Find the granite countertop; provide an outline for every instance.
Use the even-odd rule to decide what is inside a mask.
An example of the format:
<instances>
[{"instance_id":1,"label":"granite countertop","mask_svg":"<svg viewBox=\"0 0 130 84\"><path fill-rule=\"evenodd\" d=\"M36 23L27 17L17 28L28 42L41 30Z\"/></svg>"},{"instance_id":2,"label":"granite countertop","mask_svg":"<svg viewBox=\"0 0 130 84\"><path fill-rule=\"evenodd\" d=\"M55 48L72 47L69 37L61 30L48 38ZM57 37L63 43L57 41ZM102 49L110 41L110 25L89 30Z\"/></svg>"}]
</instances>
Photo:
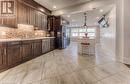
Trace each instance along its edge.
<instances>
[{"instance_id":1,"label":"granite countertop","mask_svg":"<svg viewBox=\"0 0 130 84\"><path fill-rule=\"evenodd\" d=\"M10 39L12 38L8 39L0 39L0 42L5 42L18 41L30 40L43 39L56 38L54 37L36 37L34 38L16 38Z\"/></svg>"}]
</instances>

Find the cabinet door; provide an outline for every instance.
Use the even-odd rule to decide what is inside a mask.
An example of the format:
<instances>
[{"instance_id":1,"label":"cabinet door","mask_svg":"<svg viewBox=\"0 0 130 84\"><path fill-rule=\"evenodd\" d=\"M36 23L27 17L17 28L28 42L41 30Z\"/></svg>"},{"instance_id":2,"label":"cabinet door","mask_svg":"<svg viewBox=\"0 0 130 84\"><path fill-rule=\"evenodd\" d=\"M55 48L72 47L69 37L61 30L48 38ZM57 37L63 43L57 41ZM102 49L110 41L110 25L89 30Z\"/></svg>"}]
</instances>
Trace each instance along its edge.
<instances>
[{"instance_id":1,"label":"cabinet door","mask_svg":"<svg viewBox=\"0 0 130 84\"><path fill-rule=\"evenodd\" d=\"M44 40L42 40L42 53L46 53L46 41Z\"/></svg>"},{"instance_id":2,"label":"cabinet door","mask_svg":"<svg viewBox=\"0 0 130 84\"><path fill-rule=\"evenodd\" d=\"M32 58L33 57L32 44L31 43L29 44L23 44L22 47L22 56L23 60L27 60Z\"/></svg>"},{"instance_id":3,"label":"cabinet door","mask_svg":"<svg viewBox=\"0 0 130 84\"><path fill-rule=\"evenodd\" d=\"M17 12L18 18L18 24L27 24L27 8L26 10L27 6L22 3L18 3L18 8L17 6L18 10Z\"/></svg>"},{"instance_id":4,"label":"cabinet door","mask_svg":"<svg viewBox=\"0 0 130 84\"><path fill-rule=\"evenodd\" d=\"M43 14L42 15L42 30L48 31L47 30L47 15Z\"/></svg>"},{"instance_id":5,"label":"cabinet door","mask_svg":"<svg viewBox=\"0 0 130 84\"><path fill-rule=\"evenodd\" d=\"M3 69L7 67L7 59L6 52L6 48L0 47L0 69Z\"/></svg>"},{"instance_id":6,"label":"cabinet door","mask_svg":"<svg viewBox=\"0 0 130 84\"><path fill-rule=\"evenodd\" d=\"M40 12L38 12L38 27L41 31L42 27L42 13Z\"/></svg>"},{"instance_id":7,"label":"cabinet door","mask_svg":"<svg viewBox=\"0 0 130 84\"><path fill-rule=\"evenodd\" d=\"M38 27L38 11L33 12L35 13L35 26Z\"/></svg>"},{"instance_id":8,"label":"cabinet door","mask_svg":"<svg viewBox=\"0 0 130 84\"><path fill-rule=\"evenodd\" d=\"M50 50L54 50L55 47L54 42L55 42L53 37L52 39L51 37L50 42Z\"/></svg>"},{"instance_id":9,"label":"cabinet door","mask_svg":"<svg viewBox=\"0 0 130 84\"><path fill-rule=\"evenodd\" d=\"M47 50L49 53L50 49L50 39L47 39Z\"/></svg>"},{"instance_id":10,"label":"cabinet door","mask_svg":"<svg viewBox=\"0 0 130 84\"><path fill-rule=\"evenodd\" d=\"M30 23L31 25L35 25L35 12L31 7L30 9Z\"/></svg>"},{"instance_id":11,"label":"cabinet door","mask_svg":"<svg viewBox=\"0 0 130 84\"><path fill-rule=\"evenodd\" d=\"M22 58L21 57L21 52L20 45L15 45L7 47L7 51L8 61L8 65L9 67L14 66L20 63Z\"/></svg>"},{"instance_id":12,"label":"cabinet door","mask_svg":"<svg viewBox=\"0 0 130 84\"><path fill-rule=\"evenodd\" d=\"M40 42L37 42L33 43L33 53L34 57L40 56L42 53L42 43Z\"/></svg>"},{"instance_id":13,"label":"cabinet door","mask_svg":"<svg viewBox=\"0 0 130 84\"><path fill-rule=\"evenodd\" d=\"M42 53L47 53L49 50L48 40L47 39L43 39L45 40L42 40Z\"/></svg>"}]
</instances>

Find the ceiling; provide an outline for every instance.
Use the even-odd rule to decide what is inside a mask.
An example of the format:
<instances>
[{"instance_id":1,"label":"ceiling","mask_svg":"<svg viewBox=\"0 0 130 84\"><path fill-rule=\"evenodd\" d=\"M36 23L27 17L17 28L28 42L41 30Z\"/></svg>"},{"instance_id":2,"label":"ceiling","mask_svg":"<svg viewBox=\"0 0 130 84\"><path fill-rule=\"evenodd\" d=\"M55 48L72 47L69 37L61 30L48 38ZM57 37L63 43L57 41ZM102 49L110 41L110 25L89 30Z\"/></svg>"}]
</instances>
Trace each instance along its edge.
<instances>
[{"instance_id":1,"label":"ceiling","mask_svg":"<svg viewBox=\"0 0 130 84\"><path fill-rule=\"evenodd\" d=\"M87 12L87 24L88 26L92 26L97 25L97 23L100 17L101 17L105 14L106 14L111 11L111 9L115 6L113 5L109 5L107 6L93 10ZM79 12L81 13L77 13L69 15L65 14L67 15L62 15L64 18L70 22L70 26L72 27L79 26L83 26L85 21L84 12ZM104 12L100 12L101 8L103 11Z\"/></svg>"},{"instance_id":2,"label":"ceiling","mask_svg":"<svg viewBox=\"0 0 130 84\"><path fill-rule=\"evenodd\" d=\"M113 8L114 4L113 4L115 0L34 0L39 3L45 7L51 10L52 11L52 15L60 15L70 22L70 26L72 27L75 26L73 27L78 26L83 26L84 22L84 12L88 11L87 12L87 24L88 26L92 26L97 25L97 23L99 19L100 18L96 19L98 18L96 17L100 17L107 13ZM54 9L53 7L55 4L56 8ZM100 12L100 11L102 8L103 12ZM69 15L70 17L67 16ZM96 9L93 9L94 8Z\"/></svg>"},{"instance_id":3,"label":"ceiling","mask_svg":"<svg viewBox=\"0 0 130 84\"><path fill-rule=\"evenodd\" d=\"M52 11L54 11L64 8L71 6L77 5L83 3L90 1L92 0L33 0L35 1L47 8ZM54 9L53 7L55 4L56 8Z\"/></svg>"}]
</instances>

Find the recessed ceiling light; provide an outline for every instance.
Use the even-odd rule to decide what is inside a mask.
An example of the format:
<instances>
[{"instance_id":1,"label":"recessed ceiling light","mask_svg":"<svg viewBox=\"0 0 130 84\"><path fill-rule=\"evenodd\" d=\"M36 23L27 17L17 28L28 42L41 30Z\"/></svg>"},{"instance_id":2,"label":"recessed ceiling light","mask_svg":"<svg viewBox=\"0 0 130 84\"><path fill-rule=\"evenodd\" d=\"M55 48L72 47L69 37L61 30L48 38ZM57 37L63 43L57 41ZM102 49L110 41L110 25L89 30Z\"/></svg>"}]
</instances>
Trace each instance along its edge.
<instances>
[{"instance_id":1,"label":"recessed ceiling light","mask_svg":"<svg viewBox=\"0 0 130 84\"><path fill-rule=\"evenodd\" d=\"M91 9L93 8L92 5L87 6Z\"/></svg>"},{"instance_id":2,"label":"recessed ceiling light","mask_svg":"<svg viewBox=\"0 0 130 84\"><path fill-rule=\"evenodd\" d=\"M63 15L63 11L60 11L59 14L62 15Z\"/></svg>"},{"instance_id":3,"label":"recessed ceiling light","mask_svg":"<svg viewBox=\"0 0 130 84\"><path fill-rule=\"evenodd\" d=\"M67 15L67 16L69 19L71 15Z\"/></svg>"},{"instance_id":4,"label":"recessed ceiling light","mask_svg":"<svg viewBox=\"0 0 130 84\"><path fill-rule=\"evenodd\" d=\"M53 8L54 9L58 8L54 5Z\"/></svg>"},{"instance_id":5,"label":"recessed ceiling light","mask_svg":"<svg viewBox=\"0 0 130 84\"><path fill-rule=\"evenodd\" d=\"M101 9L100 8L100 12L103 12L105 10Z\"/></svg>"},{"instance_id":6,"label":"recessed ceiling light","mask_svg":"<svg viewBox=\"0 0 130 84\"><path fill-rule=\"evenodd\" d=\"M45 10L41 8L39 8L40 11L45 12Z\"/></svg>"},{"instance_id":7,"label":"recessed ceiling light","mask_svg":"<svg viewBox=\"0 0 130 84\"><path fill-rule=\"evenodd\" d=\"M95 17L98 19L99 19L99 17Z\"/></svg>"},{"instance_id":8,"label":"recessed ceiling light","mask_svg":"<svg viewBox=\"0 0 130 84\"><path fill-rule=\"evenodd\" d=\"M75 20L72 20L72 22L75 22Z\"/></svg>"}]
</instances>

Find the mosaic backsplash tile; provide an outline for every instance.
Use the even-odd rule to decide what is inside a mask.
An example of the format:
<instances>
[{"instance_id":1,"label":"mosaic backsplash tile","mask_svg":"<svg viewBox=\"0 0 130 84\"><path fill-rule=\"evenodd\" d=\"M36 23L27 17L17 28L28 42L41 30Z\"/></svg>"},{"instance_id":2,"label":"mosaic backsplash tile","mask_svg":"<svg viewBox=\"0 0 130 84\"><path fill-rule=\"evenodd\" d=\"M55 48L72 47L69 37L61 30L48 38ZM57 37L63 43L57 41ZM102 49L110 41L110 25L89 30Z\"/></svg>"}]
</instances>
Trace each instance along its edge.
<instances>
[{"instance_id":1,"label":"mosaic backsplash tile","mask_svg":"<svg viewBox=\"0 0 130 84\"><path fill-rule=\"evenodd\" d=\"M0 39L7 39L12 38L10 39L19 38L28 38L41 37L45 37L46 35L46 31L40 30L34 30L34 28L33 27L29 25L30 26L26 25L21 25L23 26L19 26L17 29L5 27L0 27Z\"/></svg>"}]
</instances>

